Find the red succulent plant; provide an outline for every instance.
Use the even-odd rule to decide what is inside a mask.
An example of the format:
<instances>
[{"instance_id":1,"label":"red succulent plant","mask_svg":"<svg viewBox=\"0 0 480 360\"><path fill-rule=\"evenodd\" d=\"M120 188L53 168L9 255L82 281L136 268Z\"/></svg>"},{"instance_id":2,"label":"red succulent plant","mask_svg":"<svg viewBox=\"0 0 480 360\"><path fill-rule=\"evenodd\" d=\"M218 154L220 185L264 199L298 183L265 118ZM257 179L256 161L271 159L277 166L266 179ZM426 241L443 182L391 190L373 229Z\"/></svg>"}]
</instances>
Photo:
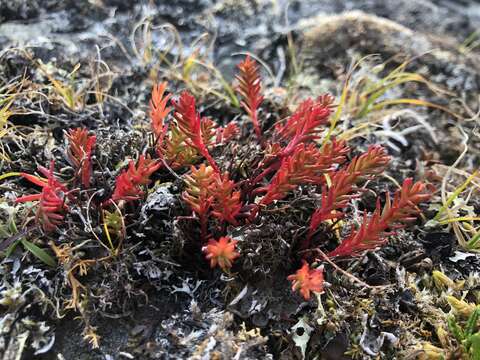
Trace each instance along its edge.
<instances>
[{"instance_id":1,"label":"red succulent plant","mask_svg":"<svg viewBox=\"0 0 480 360\"><path fill-rule=\"evenodd\" d=\"M236 251L236 247L237 241L232 239L229 237L221 237L218 241L211 239L208 243L202 250L206 255L207 260L209 260L212 268L218 265L223 271L230 269L234 260L241 255Z\"/></svg>"},{"instance_id":2,"label":"red succulent plant","mask_svg":"<svg viewBox=\"0 0 480 360\"><path fill-rule=\"evenodd\" d=\"M218 144L222 144L227 142L235 137L239 134L239 128L236 122L233 121L229 123L224 127L221 127L217 128L216 134L216 138L215 142Z\"/></svg>"},{"instance_id":3,"label":"red succulent plant","mask_svg":"<svg viewBox=\"0 0 480 360\"><path fill-rule=\"evenodd\" d=\"M298 290L305 300L309 300L312 292L322 292L323 290L324 277L323 274L323 269L311 269L307 262L303 261L303 266L294 274L290 275L287 279L292 282L292 291L297 291Z\"/></svg>"},{"instance_id":4,"label":"red succulent plant","mask_svg":"<svg viewBox=\"0 0 480 360\"><path fill-rule=\"evenodd\" d=\"M227 272L240 255L237 249L238 241L224 235L231 229L255 220L260 210L279 200L284 199L301 186L310 185L310 189L321 190L320 204L311 217L307 235L301 245L302 250L310 247L312 238L322 222L339 220L345 217L350 202L362 194L360 186L384 171L390 159L385 149L377 145L370 146L366 152L355 157L345 165L350 150L346 142L327 135L329 140L319 145L333 109L333 97L327 94L314 99L307 99L300 103L295 111L274 127L271 140L262 137L262 128L258 116L263 99L261 79L257 62L248 55L238 66L239 73L236 77L242 106L252 121L255 134L261 142L262 155L258 157L246 155L245 167L241 167L228 156L238 149L232 146L227 148L219 159L221 166L232 169L231 173L221 171L208 149L222 150L222 146L239 135L240 129L234 120L222 128L212 119L200 116L194 96L185 90L175 99L167 91L167 82L159 83L153 87L149 108L149 115L159 160L143 155L139 156L138 161L130 160L127 167L115 178L115 187L110 199L101 205L129 202L141 199L153 173L163 164L169 170L191 166L190 173L181 176L186 185L181 197L192 213L187 219L199 220L202 250L211 267L217 266ZM364 212L357 226L352 226L349 233L334 250L326 254L318 248L317 252L332 266L341 270L330 258L360 255L385 244L392 233L415 219L420 211L418 206L429 199L431 192L424 183L407 178L392 197L387 193L383 208L379 199L372 214ZM74 199L64 184L54 176L54 160L48 169L40 166L38 170L45 178L23 173L22 177L41 187L41 193L17 198L15 202L38 201L35 221L46 232L55 231L65 220L65 215ZM89 135L87 128L76 128L65 133L68 139L67 158L74 168L83 188L89 188L92 178L92 155L96 142L96 135ZM310 299L312 292L321 293L324 287L323 267L313 268L304 260L301 268L288 277L294 291L299 291L305 300ZM247 168L252 164L256 166L251 177ZM210 237L209 230L221 237L217 240ZM166 120L172 110L171 121ZM207 161L200 164L202 157ZM232 179L242 179L237 183Z\"/></svg>"},{"instance_id":5,"label":"red succulent plant","mask_svg":"<svg viewBox=\"0 0 480 360\"><path fill-rule=\"evenodd\" d=\"M253 60L248 54L247 57L238 65L239 73L236 77L239 83L237 90L243 99L241 104L251 119L254 126L254 130L258 138L261 139L262 133L258 118L258 109L264 98L261 93L262 89L261 79L259 75L258 66L255 60Z\"/></svg>"},{"instance_id":6,"label":"red succulent plant","mask_svg":"<svg viewBox=\"0 0 480 360\"><path fill-rule=\"evenodd\" d=\"M332 110L333 97L327 94L315 99L308 99L304 101L298 106L296 111L290 116L283 126L279 125L276 128L276 133L280 140L288 141L288 145L280 152L282 157L290 155L300 143L304 143L319 138L318 134L321 126L327 123Z\"/></svg>"},{"instance_id":7,"label":"red succulent plant","mask_svg":"<svg viewBox=\"0 0 480 360\"><path fill-rule=\"evenodd\" d=\"M192 211L198 216L201 226L202 239L206 239L208 216L210 213L215 217L222 221L228 222L235 226L239 224L236 218L240 213L242 209L242 204L240 200L240 192L235 190L236 184L229 178L229 173L220 174L216 173L212 167L201 164L198 169L192 166L190 175L186 176L185 181L187 185L185 192L183 194L183 198L187 204L191 207Z\"/></svg>"},{"instance_id":8,"label":"red succulent plant","mask_svg":"<svg viewBox=\"0 0 480 360\"><path fill-rule=\"evenodd\" d=\"M302 246L304 248L309 246L310 240L320 224L324 221L342 218L345 214L344 210L352 199L358 196L355 186L362 181L372 178L382 172L388 164L390 158L383 147L376 145L369 147L366 152L352 159L348 166L330 174L331 180L331 184L329 188L323 186L322 193L321 206L315 210L311 218L308 235Z\"/></svg>"},{"instance_id":9,"label":"red succulent plant","mask_svg":"<svg viewBox=\"0 0 480 360\"><path fill-rule=\"evenodd\" d=\"M68 195L67 187L55 178L54 173L54 162L52 159L49 169L39 166L38 171L47 178L45 179L41 178L25 173L21 173L21 176L38 186L42 187L42 192L38 194L24 196L16 199L16 203L32 201L39 201L37 206L36 219L37 224L39 224L45 232L51 232L57 229L57 226L62 224L64 220L64 213L69 210L66 202Z\"/></svg>"},{"instance_id":10,"label":"red succulent plant","mask_svg":"<svg viewBox=\"0 0 480 360\"><path fill-rule=\"evenodd\" d=\"M350 235L342 241L338 247L328 254L330 257L345 256L357 256L361 254L365 251L374 249L386 243L388 234L387 229L393 230L403 227L409 222L415 220L419 212L418 204L426 201L430 198L431 194L424 183L420 182L414 183L411 178L405 179L401 188L395 192L393 202L388 194L382 211L379 199L377 200L376 209L369 218L366 212L363 217L362 222L358 229L352 229Z\"/></svg>"},{"instance_id":11,"label":"red succulent plant","mask_svg":"<svg viewBox=\"0 0 480 360\"><path fill-rule=\"evenodd\" d=\"M319 185L325 183L325 175L334 169L334 166L345 161L345 155L348 151L348 148L344 142L338 142L334 141L323 149L318 149L314 143L307 145L299 144L293 153L289 156L283 159L279 168L270 182L268 186L256 189L254 193L267 192L260 202L260 205L267 205L276 200L282 199L291 191L300 185L307 184L312 184Z\"/></svg>"},{"instance_id":12,"label":"red succulent plant","mask_svg":"<svg viewBox=\"0 0 480 360\"><path fill-rule=\"evenodd\" d=\"M186 137L185 142L190 146L194 147L201 155L205 157L214 170L219 174L219 168L207 149L202 131L202 124L209 120L206 118L201 118L196 109L196 104L195 99L191 94L186 91L183 91L177 101L172 100L172 103L175 109L174 115L173 115L177 123L179 129Z\"/></svg>"},{"instance_id":13,"label":"red succulent plant","mask_svg":"<svg viewBox=\"0 0 480 360\"><path fill-rule=\"evenodd\" d=\"M288 142L284 147L277 143L269 144L268 148L276 151L270 153L259 166L263 171L250 182L253 187L269 174L277 170L284 159L294 153L300 144L308 145L311 141L319 138L320 127L328 122L328 119L331 112L333 99L330 95L323 95L316 100L308 99L304 101L298 106L296 111L288 118L284 125L277 125L276 130L277 139L281 142ZM345 143L341 142L334 145L342 145L346 148Z\"/></svg>"},{"instance_id":14,"label":"red succulent plant","mask_svg":"<svg viewBox=\"0 0 480 360\"><path fill-rule=\"evenodd\" d=\"M163 145L164 139L168 130L168 123L164 122L171 109L167 104L171 97L171 94L165 95L167 84L165 81L154 86L152 92L151 98L149 106L150 107L149 114L151 121L151 125L155 136L155 140L157 152L159 156L163 156Z\"/></svg>"},{"instance_id":15,"label":"red succulent plant","mask_svg":"<svg viewBox=\"0 0 480 360\"><path fill-rule=\"evenodd\" d=\"M240 191L235 191L235 185L234 181L230 180L228 172L222 175L216 175L215 180L211 186L211 193L213 197L212 208L212 215L213 215L222 221L225 221L237 227L238 223L236 218L239 214L242 208L242 204L240 200Z\"/></svg>"},{"instance_id":16,"label":"red succulent plant","mask_svg":"<svg viewBox=\"0 0 480 360\"><path fill-rule=\"evenodd\" d=\"M147 156L141 155L136 166L134 161L130 160L128 168L121 173L117 178L114 192L110 200L115 202L122 201L132 201L140 199L143 194L142 186L148 185L150 182L150 177L154 172L158 170L161 164L158 160L154 160Z\"/></svg>"},{"instance_id":17,"label":"red succulent plant","mask_svg":"<svg viewBox=\"0 0 480 360\"><path fill-rule=\"evenodd\" d=\"M95 146L97 136L88 134L88 130L85 128L77 128L75 129L71 129L66 135L69 141L69 146L67 150L67 155L70 162L71 162L80 178L84 188L89 188L91 179L92 169L91 156L92 158L92 152Z\"/></svg>"},{"instance_id":18,"label":"red succulent plant","mask_svg":"<svg viewBox=\"0 0 480 360\"><path fill-rule=\"evenodd\" d=\"M211 192L211 187L215 180L215 172L213 168L202 163L197 170L193 165L191 168L191 174L185 177L185 181L187 185L186 189L182 196L184 201L189 205L194 213L198 216L201 227L201 234L202 240L206 240L208 216L213 200L213 196Z\"/></svg>"},{"instance_id":19,"label":"red succulent plant","mask_svg":"<svg viewBox=\"0 0 480 360\"><path fill-rule=\"evenodd\" d=\"M154 86L152 92L151 98L149 106L150 108L149 113L151 121L152 128L157 139L162 138L166 131L165 123L165 119L172 108L167 106L168 102L171 98L171 94L165 95L165 92L168 84L165 81Z\"/></svg>"}]
</instances>

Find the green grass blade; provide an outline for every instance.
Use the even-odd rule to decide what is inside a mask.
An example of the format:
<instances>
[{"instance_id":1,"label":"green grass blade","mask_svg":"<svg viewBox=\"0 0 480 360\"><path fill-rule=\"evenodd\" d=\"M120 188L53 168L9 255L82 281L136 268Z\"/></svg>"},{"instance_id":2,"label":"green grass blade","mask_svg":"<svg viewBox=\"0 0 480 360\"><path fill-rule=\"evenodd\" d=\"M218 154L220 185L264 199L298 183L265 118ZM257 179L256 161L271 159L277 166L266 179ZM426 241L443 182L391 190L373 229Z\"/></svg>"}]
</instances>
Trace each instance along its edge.
<instances>
[{"instance_id":1,"label":"green grass blade","mask_svg":"<svg viewBox=\"0 0 480 360\"><path fill-rule=\"evenodd\" d=\"M470 340L470 352L471 360L480 360L480 332L477 332L477 333L471 336L469 340Z\"/></svg>"},{"instance_id":2,"label":"green grass blade","mask_svg":"<svg viewBox=\"0 0 480 360\"><path fill-rule=\"evenodd\" d=\"M435 221L438 221L441 215L451 204L466 188L471 181L473 181L477 174L478 170L476 170L469 176L463 184L458 187L442 206L439 210L434 218Z\"/></svg>"},{"instance_id":3,"label":"green grass blade","mask_svg":"<svg viewBox=\"0 0 480 360\"><path fill-rule=\"evenodd\" d=\"M21 240L17 240L8 246L8 247L5 251L5 256L6 258L10 257L13 252L20 241Z\"/></svg>"},{"instance_id":4,"label":"green grass blade","mask_svg":"<svg viewBox=\"0 0 480 360\"><path fill-rule=\"evenodd\" d=\"M480 231L478 231L467 243L467 248L471 250L472 250L476 249L480 247Z\"/></svg>"},{"instance_id":5,"label":"green grass blade","mask_svg":"<svg viewBox=\"0 0 480 360\"><path fill-rule=\"evenodd\" d=\"M447 324L450 331L457 340L461 342L462 341L463 341L465 337L463 331L458 325L456 321L454 316L448 317Z\"/></svg>"},{"instance_id":6,"label":"green grass blade","mask_svg":"<svg viewBox=\"0 0 480 360\"><path fill-rule=\"evenodd\" d=\"M50 256L47 252L31 242L27 241L26 239L22 239L21 241L24 247L36 257L43 262L49 266L54 267L56 266L56 262L54 258Z\"/></svg>"},{"instance_id":7,"label":"green grass blade","mask_svg":"<svg viewBox=\"0 0 480 360\"><path fill-rule=\"evenodd\" d=\"M466 337L472 336L476 329L478 320L480 315L480 306L477 306L475 310L473 311L468 320L466 325L465 332Z\"/></svg>"}]
</instances>

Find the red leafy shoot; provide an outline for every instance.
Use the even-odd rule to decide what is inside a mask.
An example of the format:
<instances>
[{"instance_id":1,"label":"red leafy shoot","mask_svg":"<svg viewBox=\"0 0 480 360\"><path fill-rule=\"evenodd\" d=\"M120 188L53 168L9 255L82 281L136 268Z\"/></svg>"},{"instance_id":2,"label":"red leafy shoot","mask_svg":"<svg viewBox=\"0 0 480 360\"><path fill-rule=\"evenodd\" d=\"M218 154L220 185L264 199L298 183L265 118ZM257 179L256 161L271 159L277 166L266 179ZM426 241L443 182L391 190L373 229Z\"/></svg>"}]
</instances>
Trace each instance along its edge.
<instances>
[{"instance_id":1,"label":"red leafy shoot","mask_svg":"<svg viewBox=\"0 0 480 360\"><path fill-rule=\"evenodd\" d=\"M240 192L235 190L236 184L230 179L228 173L221 175L215 172L212 167L201 164L198 169L192 166L190 175L186 176L185 180L187 184L186 190L183 194L183 198L198 217L201 225L201 231L202 239L206 239L207 231L208 217L210 213L221 221L228 222L236 227L238 224L236 217L240 215L243 209L240 199Z\"/></svg>"},{"instance_id":2,"label":"red leafy shoot","mask_svg":"<svg viewBox=\"0 0 480 360\"><path fill-rule=\"evenodd\" d=\"M228 172L222 175L216 175L214 181L211 186L211 193L213 197L212 210L212 215L213 215L222 221L228 222L235 226L239 226L236 217L240 214L242 207L240 200L241 195L239 191L234 191L235 184L231 179L230 181Z\"/></svg>"},{"instance_id":3,"label":"red leafy shoot","mask_svg":"<svg viewBox=\"0 0 480 360\"><path fill-rule=\"evenodd\" d=\"M69 210L65 202L68 195L68 191L65 185L58 181L54 176L54 162L52 159L49 170L41 166L40 165L39 170L46 178L45 180L29 174L21 173L22 176L31 182L43 188L40 194L24 196L16 199L17 204L18 202L38 201L36 216L36 221L42 228L46 232L51 232L56 230L57 226L61 225L64 219L64 213Z\"/></svg>"},{"instance_id":4,"label":"red leafy shoot","mask_svg":"<svg viewBox=\"0 0 480 360\"><path fill-rule=\"evenodd\" d=\"M222 270L226 271L231 268L234 260L241 255L236 251L236 247L237 241L233 240L229 237L222 237L218 240L210 240L206 246L201 249L206 255L207 260L210 260L210 265L212 268L218 265Z\"/></svg>"},{"instance_id":5,"label":"red leafy shoot","mask_svg":"<svg viewBox=\"0 0 480 360\"><path fill-rule=\"evenodd\" d=\"M352 229L350 235L342 241L340 245L328 255L329 257L348 256L356 256L361 255L364 251L374 249L385 244L387 240L388 233L388 229L393 230L403 227L408 223L414 220L419 213L418 204L427 201L431 195L427 189L426 185L420 182L414 183L410 177L404 180L401 190L397 190L392 202L388 193L385 204L382 210L378 199L374 213L369 217L365 213L360 227L356 230Z\"/></svg>"},{"instance_id":6,"label":"red leafy shoot","mask_svg":"<svg viewBox=\"0 0 480 360\"><path fill-rule=\"evenodd\" d=\"M191 208L194 213L198 216L201 227L201 235L202 241L206 240L208 220L208 215L214 198L213 197L211 191L211 187L215 180L215 172L211 166L205 166L205 164L201 164L198 170L193 165L191 168L191 174L185 177L185 181L187 185L186 191L183 194L183 199Z\"/></svg>"},{"instance_id":7,"label":"red leafy shoot","mask_svg":"<svg viewBox=\"0 0 480 360\"><path fill-rule=\"evenodd\" d=\"M140 199L143 195L142 186L148 185L150 182L150 177L160 166L160 162L157 160L153 160L147 156L141 155L136 166L134 161L130 159L128 169L123 171L117 178L114 192L110 200L116 202L123 201L128 202Z\"/></svg>"},{"instance_id":8,"label":"red leafy shoot","mask_svg":"<svg viewBox=\"0 0 480 360\"><path fill-rule=\"evenodd\" d=\"M215 140L216 144L222 144L227 142L236 137L239 133L239 128L236 122L233 121L229 123L224 127L221 127L217 128L216 133L216 138Z\"/></svg>"},{"instance_id":9,"label":"red leafy shoot","mask_svg":"<svg viewBox=\"0 0 480 360\"><path fill-rule=\"evenodd\" d=\"M171 109L167 104L171 97L171 94L165 95L165 91L167 86L167 82L163 82L154 86L152 92L150 103L150 109L149 113L151 121L151 125L155 136L155 141L157 149L158 156L163 156L163 141L168 129L168 123L164 122L167 116Z\"/></svg>"},{"instance_id":10,"label":"red leafy shoot","mask_svg":"<svg viewBox=\"0 0 480 360\"><path fill-rule=\"evenodd\" d=\"M373 145L368 148L367 152L354 158L346 168L331 174L331 185L328 189L324 186L322 192L321 206L317 208L311 218L308 234L306 240L302 243L302 248L307 248L313 235L321 223L327 220L340 219L345 215L344 211L352 199L359 195L355 192L355 186L361 182L370 179L384 171L390 159L383 147L377 145Z\"/></svg>"},{"instance_id":11,"label":"red leafy shoot","mask_svg":"<svg viewBox=\"0 0 480 360\"><path fill-rule=\"evenodd\" d=\"M291 156L284 158L278 170L268 186L256 189L255 194L263 191L267 192L260 202L260 205L267 205L271 203L275 200L283 199L290 192L300 185L305 184L313 184L317 185L325 182L325 174L333 170L335 165L342 163L345 159L345 155L348 151L345 142L338 142L334 141L323 149L319 149L313 144L308 145L299 144Z\"/></svg>"},{"instance_id":12,"label":"red leafy shoot","mask_svg":"<svg viewBox=\"0 0 480 360\"><path fill-rule=\"evenodd\" d=\"M88 130L85 128L77 128L75 129L71 129L66 135L69 141L69 146L67 152L68 159L74 167L81 180L81 182L84 188L89 188L92 174L92 164L91 162L92 152L96 142L96 135L88 135Z\"/></svg>"},{"instance_id":13,"label":"red leafy shoot","mask_svg":"<svg viewBox=\"0 0 480 360\"><path fill-rule=\"evenodd\" d=\"M248 54L244 61L238 64L239 73L236 77L239 83L238 90L243 99L241 103L247 113L252 121L257 138L261 141L262 134L258 119L258 109L264 98L261 93L262 89L261 79L259 75L258 66L255 60L252 60Z\"/></svg>"},{"instance_id":14,"label":"red leafy shoot","mask_svg":"<svg viewBox=\"0 0 480 360\"><path fill-rule=\"evenodd\" d=\"M281 157L290 155L298 145L314 139L318 139L318 134L321 126L327 123L332 110L333 97L327 94L315 99L317 100L308 99L302 102L298 107L294 114L292 114L283 126L277 126L276 131L280 139L281 140L288 140L288 145L281 151Z\"/></svg>"},{"instance_id":15,"label":"red leafy shoot","mask_svg":"<svg viewBox=\"0 0 480 360\"><path fill-rule=\"evenodd\" d=\"M215 160L211 157L205 144L202 134L202 121L204 121L196 110L195 99L193 96L186 91L183 91L177 101L172 100L172 103L175 109L174 116L180 130L187 137L186 141L188 145L194 147L201 155L205 157L214 170L218 173L220 172Z\"/></svg>"},{"instance_id":16,"label":"red leafy shoot","mask_svg":"<svg viewBox=\"0 0 480 360\"><path fill-rule=\"evenodd\" d=\"M319 138L320 127L328 122L328 119L332 109L333 98L328 94L320 97L316 100L308 99L304 101L298 106L296 111L288 119L284 125L280 125L276 127L277 138L281 141L288 141L287 145L276 152L275 156L271 156L259 165L265 169L258 175L254 179L250 184L253 186L261 181L265 176L278 169L280 162L286 157L291 155L300 144L305 144L309 141L314 140Z\"/></svg>"},{"instance_id":17,"label":"red leafy shoot","mask_svg":"<svg viewBox=\"0 0 480 360\"><path fill-rule=\"evenodd\" d=\"M304 261L302 266L295 274L288 276L288 280L292 282L292 290L295 291L299 290L301 295L303 296L305 300L309 300L312 292L323 292L323 281L324 283L323 269L310 269L308 263Z\"/></svg>"}]
</instances>

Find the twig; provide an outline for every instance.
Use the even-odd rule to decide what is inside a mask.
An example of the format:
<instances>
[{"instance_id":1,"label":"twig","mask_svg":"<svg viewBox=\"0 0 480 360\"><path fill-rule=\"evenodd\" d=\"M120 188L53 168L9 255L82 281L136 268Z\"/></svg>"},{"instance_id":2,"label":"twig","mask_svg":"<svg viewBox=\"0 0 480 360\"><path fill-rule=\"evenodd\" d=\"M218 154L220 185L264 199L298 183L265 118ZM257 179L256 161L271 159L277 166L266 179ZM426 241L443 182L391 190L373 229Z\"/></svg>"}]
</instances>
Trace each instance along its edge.
<instances>
[{"instance_id":1,"label":"twig","mask_svg":"<svg viewBox=\"0 0 480 360\"><path fill-rule=\"evenodd\" d=\"M322 259L325 261L333 267L338 271L354 282L364 287L371 289L382 289L388 286L372 286L366 283L358 278L352 274L344 270L337 265L321 250L317 248L312 250L316 252L322 257Z\"/></svg>"},{"instance_id":2,"label":"twig","mask_svg":"<svg viewBox=\"0 0 480 360\"><path fill-rule=\"evenodd\" d=\"M167 163L163 157L160 157L160 160L166 169L177 179L183 182L184 182L183 178L174 171Z\"/></svg>"}]
</instances>

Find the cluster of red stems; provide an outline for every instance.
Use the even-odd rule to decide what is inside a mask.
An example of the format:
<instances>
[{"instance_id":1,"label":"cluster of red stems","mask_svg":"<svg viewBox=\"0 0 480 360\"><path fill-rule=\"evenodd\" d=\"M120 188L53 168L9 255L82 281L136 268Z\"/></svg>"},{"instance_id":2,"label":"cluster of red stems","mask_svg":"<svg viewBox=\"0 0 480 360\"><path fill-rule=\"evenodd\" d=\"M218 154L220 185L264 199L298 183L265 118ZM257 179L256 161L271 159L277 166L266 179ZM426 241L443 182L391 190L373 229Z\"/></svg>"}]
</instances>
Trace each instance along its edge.
<instances>
[{"instance_id":1,"label":"cluster of red stems","mask_svg":"<svg viewBox=\"0 0 480 360\"><path fill-rule=\"evenodd\" d=\"M384 171L390 159L382 146L370 146L366 152L346 162L350 150L345 141L329 140L319 144L333 108L333 97L326 95L301 102L294 113L275 126L269 140L265 139L259 119L259 108L263 101L261 80L257 63L248 56L238 65L237 90L242 99L241 104L252 123L255 134L264 150L265 155L250 179L235 183L227 172L223 172L210 154L211 149L237 137L240 131L237 122L231 122L222 128L209 118L201 116L197 110L195 98L186 90L175 99L166 93L167 83L160 83L153 88L149 112L155 143L156 160L142 154L136 163L132 159L127 168L117 178L113 195L101 205L120 204L141 199L153 173L163 166L178 169L191 166L190 173L184 177L186 189L181 197L189 206L200 226L202 249L211 265L228 270L239 255L236 248L237 241L227 236L214 240L209 235L209 222L215 219L219 224L235 226L255 221L262 209L276 201L283 199L300 186L309 184L321 188L321 197L317 208L311 217L307 235L300 245L300 251L309 249L313 237L323 222L342 220L351 201L360 196L363 184ZM370 215L365 211L359 227L353 227L337 248L327 254L329 258L356 256L385 244L390 233L416 219L419 212L418 205L430 198L425 185L408 178L392 197L387 193L383 208L378 198L375 211ZM45 232L54 231L62 222L69 203L74 197L67 187L54 177L54 164L52 160L49 169L39 168L45 179L27 174L21 175L42 188L41 194L20 197L17 202L39 200L36 219ZM68 144L67 157L77 175L77 185L89 188L92 175L92 152L95 146L95 136L89 135L87 129L75 129L67 132ZM303 266L288 278L293 284L293 290L299 290L305 299L309 299L312 292L321 292L323 288L323 269L312 269L305 260ZM203 158L207 162L195 166Z\"/></svg>"}]
</instances>

